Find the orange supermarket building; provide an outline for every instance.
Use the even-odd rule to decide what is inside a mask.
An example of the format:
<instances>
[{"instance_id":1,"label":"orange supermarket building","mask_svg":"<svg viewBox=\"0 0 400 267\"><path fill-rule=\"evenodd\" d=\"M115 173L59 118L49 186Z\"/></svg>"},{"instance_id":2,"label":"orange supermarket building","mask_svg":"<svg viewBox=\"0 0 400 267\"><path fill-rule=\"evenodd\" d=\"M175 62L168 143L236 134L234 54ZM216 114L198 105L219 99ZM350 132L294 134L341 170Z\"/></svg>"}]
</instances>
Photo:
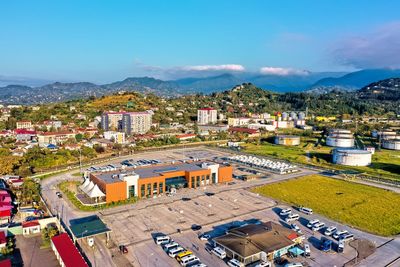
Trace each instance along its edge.
<instances>
[{"instance_id":1,"label":"orange supermarket building","mask_svg":"<svg viewBox=\"0 0 400 267\"><path fill-rule=\"evenodd\" d=\"M231 165L211 162L196 161L194 162L181 162L173 164L161 165L157 165L128 169L121 171L116 171L96 173L90 173L88 179L97 186L105 195L104 200L108 203L124 200L134 197L141 198L151 197L168 192L174 189L185 188L195 188L213 184L224 183L232 181L233 169Z\"/></svg>"}]
</instances>

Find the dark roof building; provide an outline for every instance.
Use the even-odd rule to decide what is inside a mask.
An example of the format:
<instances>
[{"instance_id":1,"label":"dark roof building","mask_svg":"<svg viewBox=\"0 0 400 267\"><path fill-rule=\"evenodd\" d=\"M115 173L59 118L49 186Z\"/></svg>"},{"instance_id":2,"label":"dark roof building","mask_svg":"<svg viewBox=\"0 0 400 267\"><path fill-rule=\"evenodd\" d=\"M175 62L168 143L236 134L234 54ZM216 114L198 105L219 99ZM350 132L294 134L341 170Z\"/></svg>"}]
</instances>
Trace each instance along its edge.
<instances>
[{"instance_id":1,"label":"dark roof building","mask_svg":"<svg viewBox=\"0 0 400 267\"><path fill-rule=\"evenodd\" d=\"M88 237L92 237L96 235L102 234L106 234L108 241L108 235L111 231L97 215L90 215L92 216L83 217L75 219L70 220L70 228L74 237L74 241L75 240Z\"/></svg>"},{"instance_id":2,"label":"dark roof building","mask_svg":"<svg viewBox=\"0 0 400 267\"><path fill-rule=\"evenodd\" d=\"M272 222L266 222L268 223L256 224L252 224L232 229L228 231L226 235L214 239L215 243L224 249L229 257L235 258L244 263L247 264L257 261L261 259L271 261L275 258L285 255L290 248L302 242L304 237L293 231L279 224Z\"/></svg>"}]
</instances>

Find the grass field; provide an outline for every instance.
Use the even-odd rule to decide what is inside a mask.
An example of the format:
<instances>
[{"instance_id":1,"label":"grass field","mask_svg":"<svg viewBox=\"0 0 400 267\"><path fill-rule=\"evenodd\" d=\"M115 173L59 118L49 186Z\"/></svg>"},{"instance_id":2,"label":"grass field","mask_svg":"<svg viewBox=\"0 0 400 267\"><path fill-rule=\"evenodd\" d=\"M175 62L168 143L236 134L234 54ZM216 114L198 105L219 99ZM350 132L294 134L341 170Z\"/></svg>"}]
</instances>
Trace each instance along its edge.
<instances>
[{"instance_id":1,"label":"grass field","mask_svg":"<svg viewBox=\"0 0 400 267\"><path fill-rule=\"evenodd\" d=\"M394 180L400 180L400 151L382 150L375 153L372 157L372 163L370 166L362 167L357 167L336 165L331 163L331 147L323 146L314 146L315 141L312 139L303 140L299 146L285 147L287 146L276 145L265 142L259 145L253 144L244 144L243 147L245 152L257 155L268 156L274 157L291 161L297 163L306 164L340 170L354 170L374 176Z\"/></svg>"},{"instance_id":2,"label":"grass field","mask_svg":"<svg viewBox=\"0 0 400 267\"><path fill-rule=\"evenodd\" d=\"M400 234L400 195L395 193L378 188L350 182L339 180L318 175L310 175L295 179L254 188L253 192L285 202L294 205L300 205L312 208L315 212L342 223L353 226L362 230L384 236L390 236Z\"/></svg>"}]
</instances>

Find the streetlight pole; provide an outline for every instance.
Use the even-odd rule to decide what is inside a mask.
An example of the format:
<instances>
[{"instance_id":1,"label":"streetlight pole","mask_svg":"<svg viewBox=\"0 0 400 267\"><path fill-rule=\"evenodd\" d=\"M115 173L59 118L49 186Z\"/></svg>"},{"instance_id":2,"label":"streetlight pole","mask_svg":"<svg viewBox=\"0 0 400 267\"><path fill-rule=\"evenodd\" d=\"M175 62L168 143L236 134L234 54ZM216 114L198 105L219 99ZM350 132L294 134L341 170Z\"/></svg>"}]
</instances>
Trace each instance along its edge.
<instances>
[{"instance_id":1,"label":"streetlight pole","mask_svg":"<svg viewBox=\"0 0 400 267\"><path fill-rule=\"evenodd\" d=\"M81 148L79 148L79 165L81 175L82 173L82 162L81 158L82 154Z\"/></svg>"}]
</instances>

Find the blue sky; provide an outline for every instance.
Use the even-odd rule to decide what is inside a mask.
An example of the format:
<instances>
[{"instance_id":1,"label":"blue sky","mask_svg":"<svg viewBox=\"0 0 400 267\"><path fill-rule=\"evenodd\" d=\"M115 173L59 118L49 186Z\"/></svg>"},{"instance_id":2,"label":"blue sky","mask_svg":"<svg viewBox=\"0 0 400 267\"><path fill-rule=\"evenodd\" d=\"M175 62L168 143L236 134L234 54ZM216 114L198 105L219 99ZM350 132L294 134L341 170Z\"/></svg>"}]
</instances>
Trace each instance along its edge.
<instances>
[{"instance_id":1,"label":"blue sky","mask_svg":"<svg viewBox=\"0 0 400 267\"><path fill-rule=\"evenodd\" d=\"M55 80L106 82L122 79L129 76L153 76L167 79L216 72L259 72L283 75L294 73L301 75L303 70L320 71L331 71L386 67L400 67L400 15L400 1L314 1L310 0L276 1L203 0L115 1L0 1L0 75L28 77Z\"/></svg>"}]
</instances>

